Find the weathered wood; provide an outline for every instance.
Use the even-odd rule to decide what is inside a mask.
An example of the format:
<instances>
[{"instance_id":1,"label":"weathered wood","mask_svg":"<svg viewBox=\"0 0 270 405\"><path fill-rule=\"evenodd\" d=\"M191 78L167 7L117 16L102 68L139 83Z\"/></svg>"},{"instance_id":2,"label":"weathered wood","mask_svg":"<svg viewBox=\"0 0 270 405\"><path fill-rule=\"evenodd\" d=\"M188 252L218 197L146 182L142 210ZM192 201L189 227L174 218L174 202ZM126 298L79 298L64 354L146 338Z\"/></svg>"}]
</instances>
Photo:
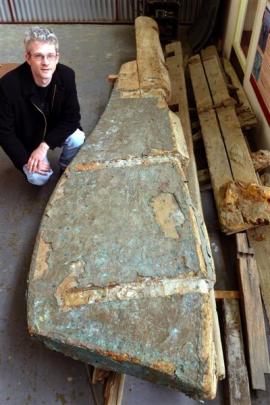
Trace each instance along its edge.
<instances>
[{"instance_id":1,"label":"weathered wood","mask_svg":"<svg viewBox=\"0 0 270 405\"><path fill-rule=\"evenodd\" d=\"M270 189L262 188L259 184L245 139L241 131L234 109L234 102L229 95L219 64L216 53L207 48L202 54L203 68L198 54L190 60L190 72L205 145L206 153L209 164L209 169L222 230L228 234L238 232L259 225L269 223L270 215L270 208L267 200ZM216 142L209 142L212 137ZM216 145L213 151L211 144ZM230 181L225 178L231 176ZM203 78L205 72L207 79Z\"/></svg>"},{"instance_id":2,"label":"weathered wood","mask_svg":"<svg viewBox=\"0 0 270 405\"><path fill-rule=\"evenodd\" d=\"M253 183L247 183L236 181L224 185L224 199L222 205L225 213L226 212L234 211L236 208L240 210L248 226L252 226L260 225L263 223L270 224L270 206L269 202L270 196L270 188ZM235 223L234 227L238 225Z\"/></svg>"},{"instance_id":3,"label":"weathered wood","mask_svg":"<svg viewBox=\"0 0 270 405\"><path fill-rule=\"evenodd\" d=\"M224 192L223 188L225 184L233 181L233 177L223 141L220 134L220 130L215 111L212 108L213 103L204 72L203 66L199 55L196 55L189 60L189 69L195 98L201 126L201 130L204 142L209 167L209 171L214 194L218 212L219 219L221 226L224 231L231 229L231 224L239 223L244 225L244 221L240 210L232 213L227 218L222 209L222 205L224 197Z\"/></svg>"},{"instance_id":4,"label":"weathered wood","mask_svg":"<svg viewBox=\"0 0 270 405\"><path fill-rule=\"evenodd\" d=\"M251 153L251 157L253 162L254 168L256 171L260 171L270 166L270 151L266 150L259 150L259 151Z\"/></svg>"},{"instance_id":5,"label":"weathered wood","mask_svg":"<svg viewBox=\"0 0 270 405\"><path fill-rule=\"evenodd\" d=\"M225 144L231 167L234 180L237 181L250 182L257 183L257 178L246 142L240 127L234 108L234 101L230 96L216 56L214 54L211 58L205 51L201 51L202 59L208 82L214 102L217 107L216 110L219 121L222 134ZM205 58L205 52L207 56Z\"/></svg>"},{"instance_id":6,"label":"weathered wood","mask_svg":"<svg viewBox=\"0 0 270 405\"><path fill-rule=\"evenodd\" d=\"M197 208L198 211L203 219L203 216L199 185L196 164L193 147L193 141L190 120L189 116L187 95L185 79L183 57L181 43L179 42L176 42L166 45L166 61L172 86L172 96L170 104L178 106L178 112L183 128L188 149L190 160L187 173L189 191L194 204ZM213 316L213 332L215 343L217 374L218 378L221 379L225 377L225 370L221 339L217 313L213 291L210 293ZM210 245L207 232L203 220L201 222L201 226L204 230L204 235L203 237L208 246L210 252Z\"/></svg>"},{"instance_id":7,"label":"weathered wood","mask_svg":"<svg viewBox=\"0 0 270 405\"><path fill-rule=\"evenodd\" d=\"M250 405L251 403L248 374L245 359L240 315L238 299L224 299L223 302L224 329L226 364L228 391L228 405Z\"/></svg>"},{"instance_id":8,"label":"weathered wood","mask_svg":"<svg viewBox=\"0 0 270 405\"><path fill-rule=\"evenodd\" d=\"M105 379L107 379L110 373L110 371L106 370L96 367L95 368L94 366L92 375L91 379L91 383L94 384L96 384L100 382L104 382Z\"/></svg>"},{"instance_id":9,"label":"weathered wood","mask_svg":"<svg viewBox=\"0 0 270 405\"><path fill-rule=\"evenodd\" d=\"M215 296L216 300L223 299L238 299L240 298L240 294L239 291L235 290L228 291L224 290L215 290Z\"/></svg>"},{"instance_id":10,"label":"weathered wood","mask_svg":"<svg viewBox=\"0 0 270 405\"><path fill-rule=\"evenodd\" d=\"M187 147L188 153L190 158L187 171L188 184L192 200L193 200L197 208L202 211L199 186L197 175L197 168L194 153L192 136L191 125L189 116L188 103L184 71L182 47L180 42L174 42L165 46L165 51L166 59L170 80L172 84L172 93L169 105L178 105L178 113L176 113L179 117L182 125Z\"/></svg>"},{"instance_id":11,"label":"weathered wood","mask_svg":"<svg viewBox=\"0 0 270 405\"><path fill-rule=\"evenodd\" d=\"M125 379L125 375L113 372L110 372L105 384L104 399L104 405L121 405L123 396L124 384Z\"/></svg>"},{"instance_id":12,"label":"weathered wood","mask_svg":"<svg viewBox=\"0 0 270 405\"><path fill-rule=\"evenodd\" d=\"M137 58L138 71L140 86L141 90L147 94L154 94L158 93L165 98L168 103L171 96L171 86L167 68L166 68L164 56L159 39L159 32L157 23L152 18L141 16L135 19Z\"/></svg>"},{"instance_id":13,"label":"weathered wood","mask_svg":"<svg viewBox=\"0 0 270 405\"><path fill-rule=\"evenodd\" d=\"M264 373L270 373L269 359L263 311L260 292L259 280L256 263L253 252L249 247L246 233L240 233L236 235L237 245L238 270L242 296L243 310L247 334L248 352L251 377L251 384L253 389L260 389L265 390L265 380Z\"/></svg>"},{"instance_id":14,"label":"weathered wood","mask_svg":"<svg viewBox=\"0 0 270 405\"><path fill-rule=\"evenodd\" d=\"M241 128L246 130L252 128L256 127L258 123L256 116L253 111L244 90L236 73L229 60L223 57L221 60L223 67L228 79L230 84L232 85L235 90L236 96L236 102L235 107L236 113L240 123Z\"/></svg>"}]
</instances>

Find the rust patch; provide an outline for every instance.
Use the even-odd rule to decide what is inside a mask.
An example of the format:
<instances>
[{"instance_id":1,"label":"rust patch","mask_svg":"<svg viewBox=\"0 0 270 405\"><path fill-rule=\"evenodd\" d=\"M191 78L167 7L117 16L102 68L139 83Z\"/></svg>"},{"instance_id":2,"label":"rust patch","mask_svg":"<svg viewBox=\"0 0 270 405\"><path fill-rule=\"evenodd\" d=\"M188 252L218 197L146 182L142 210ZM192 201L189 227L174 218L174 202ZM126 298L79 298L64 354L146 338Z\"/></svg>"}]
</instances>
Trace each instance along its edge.
<instances>
[{"instance_id":1,"label":"rust patch","mask_svg":"<svg viewBox=\"0 0 270 405\"><path fill-rule=\"evenodd\" d=\"M161 193L156 197L152 199L151 204L154 211L155 217L157 222L161 227L165 235L165 237L175 239L179 239L179 235L177 227L182 225L185 220L183 213L182 213L178 204L173 194L169 193Z\"/></svg>"},{"instance_id":2,"label":"rust patch","mask_svg":"<svg viewBox=\"0 0 270 405\"><path fill-rule=\"evenodd\" d=\"M171 363L163 361L159 361L151 365L151 368L157 371L161 372L165 374L174 375L176 367L175 366L173 363Z\"/></svg>"},{"instance_id":3,"label":"rust patch","mask_svg":"<svg viewBox=\"0 0 270 405\"><path fill-rule=\"evenodd\" d=\"M138 357L130 356L129 355L125 353L121 354L120 353L116 353L112 351L101 350L96 348L95 350L98 354L102 356L111 358L111 359L120 363L127 362L129 362L135 364L141 364L141 362Z\"/></svg>"},{"instance_id":4,"label":"rust patch","mask_svg":"<svg viewBox=\"0 0 270 405\"><path fill-rule=\"evenodd\" d=\"M36 280L42 278L46 273L48 269L48 265L47 261L48 257L48 254L50 250L50 244L45 242L41 236L40 238L38 248L36 255L36 265L34 274L33 279Z\"/></svg>"},{"instance_id":5,"label":"rust patch","mask_svg":"<svg viewBox=\"0 0 270 405\"><path fill-rule=\"evenodd\" d=\"M106 166L107 168L107 164L103 162L90 162L88 163L82 163L76 164L75 169L75 170L80 172L83 171L100 170L105 168Z\"/></svg>"}]
</instances>

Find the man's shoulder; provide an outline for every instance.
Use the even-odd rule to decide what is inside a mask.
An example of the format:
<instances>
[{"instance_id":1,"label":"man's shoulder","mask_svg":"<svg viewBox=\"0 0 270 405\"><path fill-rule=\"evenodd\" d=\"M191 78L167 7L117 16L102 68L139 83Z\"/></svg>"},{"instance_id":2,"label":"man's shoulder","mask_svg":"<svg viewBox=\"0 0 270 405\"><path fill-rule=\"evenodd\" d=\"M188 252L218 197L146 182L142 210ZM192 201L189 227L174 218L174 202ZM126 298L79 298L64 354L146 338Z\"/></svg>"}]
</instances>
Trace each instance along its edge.
<instances>
[{"instance_id":1,"label":"man's shoulder","mask_svg":"<svg viewBox=\"0 0 270 405\"><path fill-rule=\"evenodd\" d=\"M26 69L25 63L19 65L13 69L4 74L0 79L1 84L7 83L11 83L15 80L19 79L21 76L21 75Z\"/></svg>"},{"instance_id":2,"label":"man's shoulder","mask_svg":"<svg viewBox=\"0 0 270 405\"><path fill-rule=\"evenodd\" d=\"M59 63L58 62L56 69L56 73L62 77L63 78L68 77L68 78L76 76L74 70L66 65Z\"/></svg>"}]
</instances>

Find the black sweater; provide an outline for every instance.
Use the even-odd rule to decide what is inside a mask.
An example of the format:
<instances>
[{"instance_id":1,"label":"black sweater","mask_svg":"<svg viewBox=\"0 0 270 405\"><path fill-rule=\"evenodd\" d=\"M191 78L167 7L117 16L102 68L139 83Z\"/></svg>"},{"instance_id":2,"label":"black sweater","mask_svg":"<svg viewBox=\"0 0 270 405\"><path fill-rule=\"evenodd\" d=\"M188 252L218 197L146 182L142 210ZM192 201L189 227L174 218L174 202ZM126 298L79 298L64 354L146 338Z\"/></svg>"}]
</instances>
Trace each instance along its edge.
<instances>
[{"instance_id":1,"label":"black sweater","mask_svg":"<svg viewBox=\"0 0 270 405\"><path fill-rule=\"evenodd\" d=\"M51 149L62 145L66 138L70 135L78 128L80 128L80 110L76 88L74 71L68 67L62 64L58 64L52 78L48 98L50 106L50 114L48 120L39 107L39 96L37 91L37 87L34 82L30 66L25 62L1 78L0 83L0 144L6 153L18 169L22 170L23 165L26 164L32 151L37 148L42 141L45 141Z\"/></svg>"}]
</instances>

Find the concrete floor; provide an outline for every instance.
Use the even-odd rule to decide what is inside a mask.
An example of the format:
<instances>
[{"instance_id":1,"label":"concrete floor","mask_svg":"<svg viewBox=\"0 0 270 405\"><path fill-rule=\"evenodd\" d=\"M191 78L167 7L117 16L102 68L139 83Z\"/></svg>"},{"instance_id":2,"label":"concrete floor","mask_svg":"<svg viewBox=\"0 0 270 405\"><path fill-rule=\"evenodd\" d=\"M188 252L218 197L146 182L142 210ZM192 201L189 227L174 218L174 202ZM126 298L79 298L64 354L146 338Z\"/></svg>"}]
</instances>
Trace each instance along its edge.
<instances>
[{"instance_id":1,"label":"concrete floor","mask_svg":"<svg viewBox=\"0 0 270 405\"><path fill-rule=\"evenodd\" d=\"M42 344L31 340L27 331L25 293L27 286L27 277L36 235L44 208L57 181L57 170L49 184L42 188L37 188L26 183L23 177L12 165L4 153L0 150L0 266L1 270L0 287L0 339L1 343L0 356L0 404L25 405L51 405L55 403L70 405L86 405L95 404L87 378L85 365L45 348ZM88 135L94 128L107 103L111 88L106 79L107 75L117 73L121 64L135 58L135 44L133 26L63 25L52 26L60 39L61 62L75 68L79 98L81 106L83 128ZM178 392L127 376L124 391L123 405L151 404L190 405L198 403ZM225 271L227 253L222 253L223 239L216 230L214 210L211 194L207 191L202 194L208 214L207 218L218 276L218 288L232 289L235 284L235 277ZM26 27L22 25L0 25L0 63L13 62L23 62L23 35ZM220 384L217 399L208 403L215 405L226 403L223 397L223 384ZM254 400L256 404L269 404L269 391ZM57 151L51 154L52 160L56 163Z\"/></svg>"}]
</instances>

